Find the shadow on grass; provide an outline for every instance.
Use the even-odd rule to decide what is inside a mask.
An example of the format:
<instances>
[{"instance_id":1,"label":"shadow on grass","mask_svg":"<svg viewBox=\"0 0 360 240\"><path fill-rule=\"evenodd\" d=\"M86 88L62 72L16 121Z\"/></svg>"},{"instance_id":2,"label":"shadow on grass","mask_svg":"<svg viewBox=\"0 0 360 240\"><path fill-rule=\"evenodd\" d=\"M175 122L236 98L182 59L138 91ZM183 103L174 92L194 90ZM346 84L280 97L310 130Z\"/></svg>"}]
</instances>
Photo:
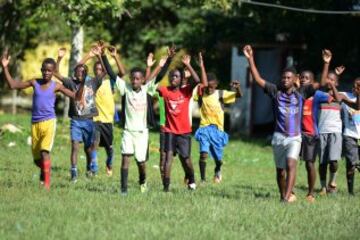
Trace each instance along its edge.
<instances>
[{"instance_id":1,"label":"shadow on grass","mask_svg":"<svg viewBox=\"0 0 360 240\"><path fill-rule=\"evenodd\" d=\"M222 198L239 200L244 198L253 197L257 199L268 199L272 198L269 189L268 189L264 187L256 187L248 185L235 184L237 185L231 185L231 191L228 190L228 188L215 189L214 187L210 193L211 195Z\"/></svg>"}]
</instances>

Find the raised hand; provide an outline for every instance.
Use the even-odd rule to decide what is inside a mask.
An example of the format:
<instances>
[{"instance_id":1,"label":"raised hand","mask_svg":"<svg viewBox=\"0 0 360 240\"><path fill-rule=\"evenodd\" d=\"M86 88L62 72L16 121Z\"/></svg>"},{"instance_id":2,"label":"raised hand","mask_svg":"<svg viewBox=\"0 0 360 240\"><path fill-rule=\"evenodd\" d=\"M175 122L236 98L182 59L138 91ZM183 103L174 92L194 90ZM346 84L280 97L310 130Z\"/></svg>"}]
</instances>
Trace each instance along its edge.
<instances>
[{"instance_id":1,"label":"raised hand","mask_svg":"<svg viewBox=\"0 0 360 240\"><path fill-rule=\"evenodd\" d=\"M107 48L109 52L112 57L115 57L117 53L116 47L112 46L110 46Z\"/></svg>"},{"instance_id":2,"label":"raised hand","mask_svg":"<svg viewBox=\"0 0 360 240\"><path fill-rule=\"evenodd\" d=\"M174 45L170 46L172 47L168 47L167 52L168 50L168 57L174 57L176 53L176 46Z\"/></svg>"},{"instance_id":3,"label":"raised hand","mask_svg":"<svg viewBox=\"0 0 360 240\"><path fill-rule=\"evenodd\" d=\"M191 59L190 55L186 55L188 54L184 55L182 58L182 61L184 65L190 65Z\"/></svg>"},{"instance_id":4,"label":"raised hand","mask_svg":"<svg viewBox=\"0 0 360 240\"><path fill-rule=\"evenodd\" d=\"M100 47L93 47L90 52L90 56L94 57L95 56L100 56L101 55L101 51Z\"/></svg>"},{"instance_id":5,"label":"raised hand","mask_svg":"<svg viewBox=\"0 0 360 240\"><path fill-rule=\"evenodd\" d=\"M344 72L345 68L346 67L342 65L340 66L339 66L335 68L335 72L338 76L342 74Z\"/></svg>"},{"instance_id":6,"label":"raised hand","mask_svg":"<svg viewBox=\"0 0 360 240\"><path fill-rule=\"evenodd\" d=\"M243 52L246 58L248 59L253 58L253 51L251 46L249 45L245 45L243 49Z\"/></svg>"},{"instance_id":7,"label":"raised hand","mask_svg":"<svg viewBox=\"0 0 360 240\"><path fill-rule=\"evenodd\" d=\"M241 87L239 86L241 86L239 81L237 80L233 80L232 82L231 80L230 86L237 89Z\"/></svg>"},{"instance_id":8,"label":"raised hand","mask_svg":"<svg viewBox=\"0 0 360 240\"><path fill-rule=\"evenodd\" d=\"M330 62L332 58L332 54L330 50L326 49L323 49L325 50L322 50L322 57L324 62L326 63L330 63Z\"/></svg>"},{"instance_id":9,"label":"raised hand","mask_svg":"<svg viewBox=\"0 0 360 240\"><path fill-rule=\"evenodd\" d=\"M7 68L11 59L11 56L6 52L5 52L2 57L1 62L1 64L3 68Z\"/></svg>"},{"instance_id":10,"label":"raised hand","mask_svg":"<svg viewBox=\"0 0 360 240\"><path fill-rule=\"evenodd\" d=\"M165 56L161 58L159 62L159 65L161 68L164 67L164 66L166 62L168 57L166 56Z\"/></svg>"},{"instance_id":11,"label":"raised hand","mask_svg":"<svg viewBox=\"0 0 360 240\"><path fill-rule=\"evenodd\" d=\"M66 52L67 51L65 47L61 47L63 48L59 48L58 51L58 56L59 58L63 58L65 56Z\"/></svg>"},{"instance_id":12,"label":"raised hand","mask_svg":"<svg viewBox=\"0 0 360 240\"><path fill-rule=\"evenodd\" d=\"M150 68L155 64L156 60L155 61L153 53L149 53L148 57L147 58L147 67L151 67Z\"/></svg>"},{"instance_id":13,"label":"raised hand","mask_svg":"<svg viewBox=\"0 0 360 240\"><path fill-rule=\"evenodd\" d=\"M199 65L202 66L204 66L204 62L203 59L202 54L200 51L198 54L199 61Z\"/></svg>"},{"instance_id":14,"label":"raised hand","mask_svg":"<svg viewBox=\"0 0 360 240\"><path fill-rule=\"evenodd\" d=\"M184 75L186 79L191 77L191 73L186 67L184 70Z\"/></svg>"}]
</instances>

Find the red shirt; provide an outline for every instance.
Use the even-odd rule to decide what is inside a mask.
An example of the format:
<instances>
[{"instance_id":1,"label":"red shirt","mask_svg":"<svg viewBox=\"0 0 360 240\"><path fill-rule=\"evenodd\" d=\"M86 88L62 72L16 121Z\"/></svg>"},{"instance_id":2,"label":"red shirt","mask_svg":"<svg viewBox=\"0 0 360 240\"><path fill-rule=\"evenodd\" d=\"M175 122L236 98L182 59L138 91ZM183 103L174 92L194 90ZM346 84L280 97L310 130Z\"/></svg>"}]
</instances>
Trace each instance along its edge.
<instances>
[{"instance_id":1,"label":"red shirt","mask_svg":"<svg viewBox=\"0 0 360 240\"><path fill-rule=\"evenodd\" d=\"M313 114L313 97L310 97L304 101L303 110L302 129L303 133L312 136L316 135L316 131L314 127Z\"/></svg>"},{"instance_id":2,"label":"red shirt","mask_svg":"<svg viewBox=\"0 0 360 240\"><path fill-rule=\"evenodd\" d=\"M166 121L165 126L163 131L176 134L186 134L192 132L189 116L189 106L190 100L192 96L192 91L193 89L191 85L187 85L177 89L173 89L169 87L160 87L158 90L160 94L164 99L166 115Z\"/></svg>"}]
</instances>

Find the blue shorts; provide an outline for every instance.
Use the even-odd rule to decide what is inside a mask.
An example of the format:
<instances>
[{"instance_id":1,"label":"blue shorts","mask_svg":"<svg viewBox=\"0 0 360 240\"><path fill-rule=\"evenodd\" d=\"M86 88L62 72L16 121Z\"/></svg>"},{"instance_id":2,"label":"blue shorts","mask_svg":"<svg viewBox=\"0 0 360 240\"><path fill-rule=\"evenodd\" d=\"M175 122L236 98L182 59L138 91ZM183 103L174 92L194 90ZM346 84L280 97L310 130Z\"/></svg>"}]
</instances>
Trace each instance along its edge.
<instances>
[{"instance_id":1,"label":"blue shorts","mask_svg":"<svg viewBox=\"0 0 360 240\"><path fill-rule=\"evenodd\" d=\"M199 142L200 148L200 152L205 152L210 154L212 158L218 161L222 160L224 146L227 144L229 139L228 134L223 131L219 130L216 125L210 125L205 127L201 127L196 131L195 135L195 139Z\"/></svg>"},{"instance_id":2,"label":"blue shorts","mask_svg":"<svg viewBox=\"0 0 360 240\"><path fill-rule=\"evenodd\" d=\"M74 141L79 142L83 142L86 148L90 147L94 142L95 138L95 125L92 119L85 119L77 120L71 119L70 129L71 133L71 140Z\"/></svg>"}]
</instances>

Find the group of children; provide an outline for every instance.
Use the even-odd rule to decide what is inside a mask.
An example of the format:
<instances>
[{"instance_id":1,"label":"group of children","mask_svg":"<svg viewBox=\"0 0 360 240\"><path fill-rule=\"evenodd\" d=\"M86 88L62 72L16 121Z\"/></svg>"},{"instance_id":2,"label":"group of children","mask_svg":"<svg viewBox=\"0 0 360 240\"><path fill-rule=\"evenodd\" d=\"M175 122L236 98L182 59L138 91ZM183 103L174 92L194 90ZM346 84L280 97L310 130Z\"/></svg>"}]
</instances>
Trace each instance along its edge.
<instances>
[{"instance_id":1,"label":"group of children","mask_svg":"<svg viewBox=\"0 0 360 240\"><path fill-rule=\"evenodd\" d=\"M83 142L86 157L87 175L91 176L98 173L97 151L99 146L103 146L107 152L106 169L107 175L112 176L113 146L113 121L115 112L114 91L118 90L121 97L122 109L120 118L122 123L123 129L121 140L121 153L122 157L121 166L120 189L122 194L126 195L128 187L128 171L131 157L134 156L138 167L140 188L141 192L147 191L146 176L146 163L149 151L149 128L156 126L153 108L153 97L157 98L159 103L160 123L160 173L165 192L169 191L170 185L171 168L174 156L178 154L185 174L185 182L190 190L196 190L194 170L191 158L191 109L190 104L193 97L199 102L201 118L201 125L195 135L200 144L200 168L202 181L205 181L205 170L207 154L210 153L215 160L215 182L219 183L221 179L221 173L222 151L228 140L228 136L224 131L224 115L223 104L233 103L237 97L242 97L239 82L231 82L234 91L217 90L218 82L214 74L207 74L201 53L199 53L199 63L201 71L201 80L191 64L191 56L185 55L182 59L183 67L168 70L172 60L176 53L175 47L169 48L167 55L162 57L156 67L152 69L155 61L152 53L148 55L146 72L137 66L129 71L129 83L122 78L127 73L115 48L100 41L89 52L74 68L73 75L66 78L60 75L59 70L60 63L66 52L64 48L59 49L57 62L53 59L45 59L42 65L42 78L28 81L14 81L9 72L8 67L10 60L8 53L4 53L1 61L7 81L12 89L21 89L33 87L32 144L34 162L40 169L40 183L50 189L50 153L52 148L56 125L55 104L55 95L58 90L70 98L70 106L68 114L70 118L71 148L70 163L71 181L76 182L78 177L77 162L79 147ZM90 58L98 58L93 67L94 76L90 76L86 63ZM107 58L107 52L115 60L118 70L117 75L113 70ZM159 82L168 71L169 86L160 86ZM54 75L62 84L52 80Z\"/></svg>"},{"instance_id":2,"label":"group of children","mask_svg":"<svg viewBox=\"0 0 360 240\"><path fill-rule=\"evenodd\" d=\"M350 194L354 195L354 177L355 169L359 168L360 118L360 78L355 79L352 93L339 93L337 89L339 77L344 70L343 66L338 67L333 71L329 71L329 66L332 56L330 50L324 50L322 54L324 65L320 84L314 81L314 74L308 70L302 71L299 76L293 67L287 68L283 70L280 84L278 86L264 80L259 73L255 65L253 49L248 44L243 50L249 64L252 75L256 82L272 100L275 118L275 130L272 141L273 151L276 168L277 181L281 200L285 202L293 202L297 200L293 191L296 177L296 167L299 156L306 162L306 168L308 176L308 193L306 198L310 203L315 201L314 189L316 177L315 160L319 154L319 170L321 190L319 195L325 195L329 193L335 193L337 189L336 176L338 165L342 152L346 159L346 171L348 190ZM329 180L327 184L327 172L328 166L330 174Z\"/></svg>"},{"instance_id":3,"label":"group of children","mask_svg":"<svg viewBox=\"0 0 360 240\"><path fill-rule=\"evenodd\" d=\"M40 182L49 190L51 165L50 156L56 127L55 102L55 92L60 92L71 98L69 111L71 139L71 181L76 182L78 177L77 162L79 147L83 142L87 163L87 176L96 175L98 170L97 153L99 145L104 147L107 153L106 166L106 174L112 176L113 148L113 125L115 112L114 92L119 91L122 108L120 118L123 128L121 140L121 155L120 188L121 194L126 195L128 190L128 172L131 156L135 158L139 173L139 183L141 192L147 192L146 169L146 162L149 156L149 129L156 125L153 108L153 98L158 100L160 120L160 173L164 191L170 191L171 168L174 156L178 155L185 175L184 180L190 190L196 190L194 170L191 158L191 98L198 102L200 113L200 126L195 133L195 139L199 142L200 150L199 166L201 181L206 181L206 160L209 153L215 161L214 183L220 183L222 179L221 170L224 148L228 141L228 136L224 129L224 104L234 103L242 94L239 82L235 81L231 82L232 91L218 90L218 80L214 74L207 73L201 53L198 58L201 75L201 79L191 65L191 56L185 55L182 59L183 68L178 67L168 70L176 51L175 47L169 48L167 55L162 57L156 67L152 69L156 61L151 53L148 57L146 72L137 67L130 70L128 83L122 78L127 74L115 47L107 46L100 40L76 66L72 76L65 78L59 74L59 65L66 52L63 48L59 50L57 62L50 58L44 60L41 68L42 78L25 81L14 81L9 72L8 67L10 60L8 53L4 53L1 62L6 79L11 89L22 89L30 87L34 88L32 118L32 151L35 164L40 168ZM300 155L305 162L308 175L308 189L307 200L313 203L316 174L314 162L319 152L319 171L322 195L336 192L336 174L343 146L343 150L346 161L348 192L353 194L355 168L358 167L360 134L358 128L360 124L360 78L355 79L353 93L339 93L336 88L338 84L339 75L344 71L344 67L339 67L334 71L329 71L329 66L332 56L329 50L323 50L324 67L320 84L314 81L314 75L310 70L302 71L299 76L294 68L287 68L283 71L280 85L275 85L264 80L260 75L256 67L252 48L248 44L243 51L249 63L250 70L255 81L272 99L275 117L275 130L272 141L277 180L281 200L285 202L294 202L296 198L294 191L297 161ZM94 76L90 76L86 62L92 58L98 58L93 67ZM116 63L118 73L114 72L107 58L107 53ZM168 71L168 86L160 86L159 82ZM328 184L326 179L328 165L331 173ZM52 79L54 75L62 84Z\"/></svg>"}]
</instances>

